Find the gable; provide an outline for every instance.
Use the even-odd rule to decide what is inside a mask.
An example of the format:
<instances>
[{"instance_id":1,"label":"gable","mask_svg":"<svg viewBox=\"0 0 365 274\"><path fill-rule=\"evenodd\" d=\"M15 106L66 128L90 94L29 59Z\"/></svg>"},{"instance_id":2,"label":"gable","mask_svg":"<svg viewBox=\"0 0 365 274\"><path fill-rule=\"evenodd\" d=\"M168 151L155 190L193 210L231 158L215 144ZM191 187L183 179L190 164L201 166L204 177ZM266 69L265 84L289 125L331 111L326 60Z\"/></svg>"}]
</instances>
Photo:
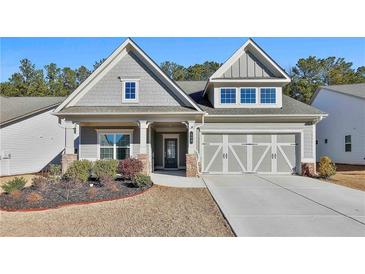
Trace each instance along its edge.
<instances>
[{"instance_id":1,"label":"gable","mask_svg":"<svg viewBox=\"0 0 365 274\"><path fill-rule=\"evenodd\" d=\"M140 94L138 102L129 102L128 106L184 106L201 112L201 110L193 100L163 72L153 60L148 56L129 38L128 38L73 92L70 95L54 112L57 113L66 108L74 106L122 106L127 104L122 102L122 80L137 80L140 87L138 92Z\"/></svg>"},{"instance_id":2,"label":"gable","mask_svg":"<svg viewBox=\"0 0 365 274\"><path fill-rule=\"evenodd\" d=\"M81 98L75 104L75 106L111 106L130 105L130 103L122 103L122 83L121 79L136 79L139 83L139 99L136 105L143 106L177 106L184 105L184 102L177 97L151 70L143 61L139 59L133 51L130 51L118 62Z\"/></svg>"},{"instance_id":3,"label":"gable","mask_svg":"<svg viewBox=\"0 0 365 274\"><path fill-rule=\"evenodd\" d=\"M290 82L290 78L280 66L269 56L251 39L250 39L240 48L209 78L209 81L230 80L246 80L248 81L253 80L272 80L286 82Z\"/></svg>"}]
</instances>

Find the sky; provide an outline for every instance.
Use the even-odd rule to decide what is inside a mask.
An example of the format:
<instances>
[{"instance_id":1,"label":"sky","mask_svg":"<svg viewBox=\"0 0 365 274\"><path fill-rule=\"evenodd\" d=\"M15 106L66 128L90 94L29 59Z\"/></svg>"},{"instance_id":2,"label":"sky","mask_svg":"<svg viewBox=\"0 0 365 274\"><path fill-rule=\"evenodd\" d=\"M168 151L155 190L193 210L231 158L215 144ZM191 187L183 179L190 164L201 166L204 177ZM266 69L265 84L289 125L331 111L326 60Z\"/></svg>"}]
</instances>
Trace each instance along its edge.
<instances>
[{"instance_id":1,"label":"sky","mask_svg":"<svg viewBox=\"0 0 365 274\"><path fill-rule=\"evenodd\" d=\"M30 59L39 69L52 62L61 67L67 66L74 69L82 65L91 68L95 62L109 55L123 42L125 38L117 38L0 38L0 81L6 81L13 73L18 71L19 61L24 58ZM365 65L365 38L265 38L259 37L253 39L279 64L286 70L295 65L298 59L312 55L323 58L331 56L342 57L353 63L354 68ZM164 61L172 61L182 65L187 66L208 61L224 62L248 39L244 37L234 38L150 38L136 37L132 39L158 64Z\"/></svg>"}]
</instances>

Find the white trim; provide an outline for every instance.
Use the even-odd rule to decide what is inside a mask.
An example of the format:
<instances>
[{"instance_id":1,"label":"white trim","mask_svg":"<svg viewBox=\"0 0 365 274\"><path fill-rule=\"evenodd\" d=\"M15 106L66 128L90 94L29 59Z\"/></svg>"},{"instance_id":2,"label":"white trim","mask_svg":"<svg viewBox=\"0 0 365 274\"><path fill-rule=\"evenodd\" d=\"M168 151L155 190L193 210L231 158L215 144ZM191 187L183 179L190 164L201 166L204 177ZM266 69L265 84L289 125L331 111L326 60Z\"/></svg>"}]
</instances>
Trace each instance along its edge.
<instances>
[{"instance_id":1,"label":"white trim","mask_svg":"<svg viewBox=\"0 0 365 274\"><path fill-rule=\"evenodd\" d=\"M122 84L122 103L127 104L134 104L139 102L139 86L140 79L120 79L120 80ZM135 99L129 99L125 98L125 90L126 90L125 86L127 82L130 82L135 83Z\"/></svg>"},{"instance_id":2,"label":"white trim","mask_svg":"<svg viewBox=\"0 0 365 274\"><path fill-rule=\"evenodd\" d=\"M116 148L115 139L115 135L119 133L121 134L128 135L130 136L129 153L129 157L132 157L133 155L133 129L95 129L97 132L97 159L100 159L100 134L103 133L107 134L109 133L114 135L113 140L114 138L113 151L113 159L115 159L116 155Z\"/></svg>"},{"instance_id":3,"label":"white trim","mask_svg":"<svg viewBox=\"0 0 365 274\"><path fill-rule=\"evenodd\" d=\"M93 113L83 112L81 113L53 113L54 115L59 116L66 116L91 115L95 116L102 115L158 115L162 114L171 115L203 115L207 113L205 112L111 112L107 112Z\"/></svg>"},{"instance_id":4,"label":"white trim","mask_svg":"<svg viewBox=\"0 0 365 274\"><path fill-rule=\"evenodd\" d=\"M327 114L221 114L223 115L217 114L207 114L207 116L212 117L326 117L329 115Z\"/></svg>"},{"instance_id":5,"label":"white trim","mask_svg":"<svg viewBox=\"0 0 365 274\"><path fill-rule=\"evenodd\" d=\"M179 148L180 144L179 137L180 139L179 134L162 134L163 138L163 156L162 154L163 160L163 169L171 169L171 168L167 168L165 166L165 139L177 139L177 167L178 169L180 166L180 150ZM172 168L173 169L177 169L176 168Z\"/></svg>"},{"instance_id":6,"label":"white trim","mask_svg":"<svg viewBox=\"0 0 365 274\"><path fill-rule=\"evenodd\" d=\"M123 57L127 54L127 47L131 47L137 51L160 75L165 79L186 99L197 111L202 112L202 111L194 101L173 81L169 78L153 60L147 55L129 38L128 38L88 77L63 103L58 106L54 112L57 113L65 107L69 105L71 106L75 104L92 86L92 82L96 81L96 77L100 77L101 73L106 74L113 66L109 65L117 58L121 59Z\"/></svg>"},{"instance_id":7,"label":"white trim","mask_svg":"<svg viewBox=\"0 0 365 274\"><path fill-rule=\"evenodd\" d=\"M251 83L259 83L263 82L268 83L289 83L290 81L291 80L279 79L270 79L272 78L266 79L237 79L231 78L233 79L216 79L208 80L212 83Z\"/></svg>"},{"instance_id":8,"label":"white trim","mask_svg":"<svg viewBox=\"0 0 365 274\"><path fill-rule=\"evenodd\" d=\"M185 128L174 127L164 128L157 127L153 130L155 130L155 132L173 132L171 133L178 132L187 132L187 129Z\"/></svg>"}]
</instances>

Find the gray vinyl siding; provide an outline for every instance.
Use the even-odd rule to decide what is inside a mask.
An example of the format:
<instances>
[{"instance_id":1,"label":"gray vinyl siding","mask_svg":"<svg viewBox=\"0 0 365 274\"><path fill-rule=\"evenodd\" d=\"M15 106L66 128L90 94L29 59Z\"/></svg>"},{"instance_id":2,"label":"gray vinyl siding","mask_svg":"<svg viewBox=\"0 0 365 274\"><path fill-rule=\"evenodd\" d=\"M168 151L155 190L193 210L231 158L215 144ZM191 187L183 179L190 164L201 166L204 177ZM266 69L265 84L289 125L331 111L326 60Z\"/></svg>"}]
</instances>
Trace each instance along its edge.
<instances>
[{"instance_id":1,"label":"gray vinyl siding","mask_svg":"<svg viewBox=\"0 0 365 274\"><path fill-rule=\"evenodd\" d=\"M304 148L303 157L306 158L312 159L314 154L314 149L315 149L313 145L314 144L313 127L312 125L308 125L303 128L303 136L304 134L303 144Z\"/></svg>"},{"instance_id":2,"label":"gray vinyl siding","mask_svg":"<svg viewBox=\"0 0 365 274\"><path fill-rule=\"evenodd\" d=\"M272 78L276 76L266 67L254 56L249 52L244 52L238 60L221 75L217 78L223 78L227 79L232 78Z\"/></svg>"},{"instance_id":3,"label":"gray vinyl siding","mask_svg":"<svg viewBox=\"0 0 365 274\"><path fill-rule=\"evenodd\" d=\"M181 104L176 96L168 86L157 78L155 74L132 52L130 52L125 56L99 81L76 103L76 106L116 106L127 105L150 106L180 106ZM139 79L139 103L122 103L122 83L119 77L122 79Z\"/></svg>"},{"instance_id":4,"label":"gray vinyl siding","mask_svg":"<svg viewBox=\"0 0 365 274\"><path fill-rule=\"evenodd\" d=\"M81 159L96 160L98 157L97 134L97 129L133 129L133 139L131 144L132 150L132 156L136 156L139 152L139 127L123 127L113 126L115 127L107 126L80 126L80 137L79 158Z\"/></svg>"},{"instance_id":5,"label":"gray vinyl siding","mask_svg":"<svg viewBox=\"0 0 365 274\"><path fill-rule=\"evenodd\" d=\"M154 163L155 167L163 167L163 145L164 147L163 140L163 132L155 132L154 135ZM165 134L179 134L179 167L185 167L186 165L187 142L187 133L185 132L180 133L182 132L176 133L170 132Z\"/></svg>"}]
</instances>

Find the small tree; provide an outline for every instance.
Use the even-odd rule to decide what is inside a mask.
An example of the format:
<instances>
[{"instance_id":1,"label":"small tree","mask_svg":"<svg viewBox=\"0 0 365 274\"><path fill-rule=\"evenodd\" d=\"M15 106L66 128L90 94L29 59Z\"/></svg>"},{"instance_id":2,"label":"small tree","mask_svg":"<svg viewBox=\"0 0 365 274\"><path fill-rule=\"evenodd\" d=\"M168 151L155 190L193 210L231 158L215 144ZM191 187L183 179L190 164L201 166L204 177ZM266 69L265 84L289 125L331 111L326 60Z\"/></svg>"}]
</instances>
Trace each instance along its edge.
<instances>
[{"instance_id":1,"label":"small tree","mask_svg":"<svg viewBox=\"0 0 365 274\"><path fill-rule=\"evenodd\" d=\"M320 177L327 179L336 174L336 167L331 158L327 156L324 156L320 158L319 169L319 173Z\"/></svg>"}]
</instances>

